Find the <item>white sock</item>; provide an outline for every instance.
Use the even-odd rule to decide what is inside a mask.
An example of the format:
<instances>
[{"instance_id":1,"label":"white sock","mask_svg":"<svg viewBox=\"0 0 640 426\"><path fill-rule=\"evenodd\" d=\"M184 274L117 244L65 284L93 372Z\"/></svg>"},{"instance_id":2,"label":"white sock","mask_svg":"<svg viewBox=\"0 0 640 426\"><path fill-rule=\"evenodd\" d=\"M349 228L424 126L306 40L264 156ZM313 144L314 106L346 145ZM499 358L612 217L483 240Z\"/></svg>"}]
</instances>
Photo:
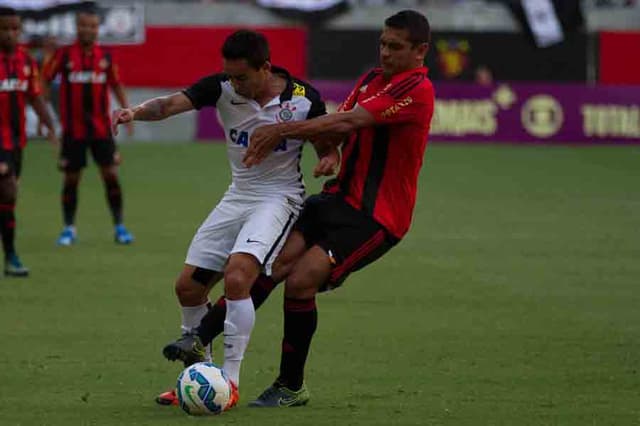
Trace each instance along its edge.
<instances>
[{"instance_id":1,"label":"white sock","mask_svg":"<svg viewBox=\"0 0 640 426\"><path fill-rule=\"evenodd\" d=\"M191 333L199 324L208 311L210 302L209 303L196 306L181 306L182 319L181 330L182 334ZM207 362L212 362L211 349L211 345L207 345L205 349L205 358Z\"/></svg>"},{"instance_id":2,"label":"white sock","mask_svg":"<svg viewBox=\"0 0 640 426\"><path fill-rule=\"evenodd\" d=\"M239 385L240 368L243 357L246 350L255 321L255 309L251 298L247 298L240 300L232 300L226 299L226 304L227 310L224 325L224 362L223 369L231 380L237 385Z\"/></svg>"}]
</instances>

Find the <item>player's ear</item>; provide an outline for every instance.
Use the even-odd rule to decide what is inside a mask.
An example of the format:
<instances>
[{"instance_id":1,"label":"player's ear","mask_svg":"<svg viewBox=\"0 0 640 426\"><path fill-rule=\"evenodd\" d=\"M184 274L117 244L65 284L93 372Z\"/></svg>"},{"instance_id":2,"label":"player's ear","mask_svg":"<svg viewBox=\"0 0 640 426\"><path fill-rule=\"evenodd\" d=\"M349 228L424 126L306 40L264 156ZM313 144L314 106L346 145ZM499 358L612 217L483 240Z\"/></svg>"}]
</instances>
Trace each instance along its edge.
<instances>
[{"instance_id":1,"label":"player's ear","mask_svg":"<svg viewBox=\"0 0 640 426\"><path fill-rule=\"evenodd\" d=\"M416 48L416 53L418 58L422 57L424 59L429 49L429 43L421 43L417 45L416 44L415 50Z\"/></svg>"},{"instance_id":2,"label":"player's ear","mask_svg":"<svg viewBox=\"0 0 640 426\"><path fill-rule=\"evenodd\" d=\"M266 71L270 71L271 69L271 63L269 61L265 61L265 63L261 66L262 70Z\"/></svg>"}]
</instances>

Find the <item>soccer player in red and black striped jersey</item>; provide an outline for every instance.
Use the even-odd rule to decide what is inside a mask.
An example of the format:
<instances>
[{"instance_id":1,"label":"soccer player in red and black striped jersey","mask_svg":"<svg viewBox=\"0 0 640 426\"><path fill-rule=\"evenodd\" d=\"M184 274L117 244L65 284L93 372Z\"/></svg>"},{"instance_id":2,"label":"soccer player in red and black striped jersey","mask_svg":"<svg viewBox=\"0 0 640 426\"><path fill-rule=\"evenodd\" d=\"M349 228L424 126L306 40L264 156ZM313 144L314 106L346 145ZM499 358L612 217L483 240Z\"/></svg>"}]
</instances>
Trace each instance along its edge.
<instances>
[{"instance_id":1,"label":"soccer player in red and black striped jersey","mask_svg":"<svg viewBox=\"0 0 640 426\"><path fill-rule=\"evenodd\" d=\"M82 169L87 165L87 150L90 150L94 160L99 167L115 228L115 242L122 244L129 244L134 240L123 224L123 212L122 193L118 175L118 167L120 159L111 131L109 99L109 89L112 89L119 104L124 108L128 107L127 99L119 77L118 70L110 51L97 44L100 19L97 9L89 8L79 12L76 17L77 33L77 40L74 44L60 48L44 66L43 75L45 81L50 82L59 74L61 78L60 95L60 112L63 130L63 141L60 159L60 167L64 174L62 197L64 228L57 241L58 245L69 246L76 241L75 217L78 199L78 187L82 174ZM129 123L129 134L133 129Z\"/></svg>"},{"instance_id":2,"label":"soccer player in red and black striped jersey","mask_svg":"<svg viewBox=\"0 0 640 426\"><path fill-rule=\"evenodd\" d=\"M5 258L5 274L9 276L27 276L29 271L21 262L16 252L14 244L15 236L15 207L18 189L18 179L20 175L22 162L22 152L26 144L26 133L25 112L27 101L31 104L41 121L48 130L48 138L54 145L58 145L52 120L41 96L38 68L36 63L18 43L21 31L20 17L13 8L0 7L0 230Z\"/></svg>"},{"instance_id":3,"label":"soccer player in red and black striped jersey","mask_svg":"<svg viewBox=\"0 0 640 426\"><path fill-rule=\"evenodd\" d=\"M282 138L314 139L339 134L347 136L342 148L343 158L338 178L326 184L322 193L307 199L302 213L280 257L284 261L292 253L301 252L286 280L284 311L284 335L279 376L274 384L249 405L259 407L304 405L310 399L302 378L311 341L317 325L316 292L339 286L350 273L358 270L378 259L399 242L409 229L416 198L418 174L421 168L434 107L434 91L423 64L430 43L430 28L426 17L416 11L403 11L387 18L380 40L380 68L373 69L361 77L339 112L310 120L265 126L254 131L245 158L245 165L251 166L260 162Z\"/></svg>"}]
</instances>

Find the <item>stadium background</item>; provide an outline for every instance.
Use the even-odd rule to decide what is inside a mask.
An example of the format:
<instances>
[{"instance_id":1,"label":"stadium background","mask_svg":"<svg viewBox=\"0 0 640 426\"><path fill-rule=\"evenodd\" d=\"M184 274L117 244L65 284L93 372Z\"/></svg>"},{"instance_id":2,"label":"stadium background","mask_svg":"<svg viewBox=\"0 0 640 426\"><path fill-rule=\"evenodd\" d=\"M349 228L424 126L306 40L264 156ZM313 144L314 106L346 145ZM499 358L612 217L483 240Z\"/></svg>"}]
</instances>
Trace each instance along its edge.
<instances>
[{"instance_id":1,"label":"stadium background","mask_svg":"<svg viewBox=\"0 0 640 426\"><path fill-rule=\"evenodd\" d=\"M308 368L312 404L301 411L257 412L242 407L215 420L224 424L483 424L640 425L639 341L640 223L640 71L640 5L628 0L587 0L582 3L583 25L570 7L558 8L565 31L564 41L545 48L536 47L526 22L511 10L517 1L450 0L396 1L373 0L327 1L329 9L307 13L268 10L250 1L107 1L100 2L106 9L122 7L103 37L112 43L132 103L175 91L219 67L218 51L224 36L235 28L249 26L266 31L273 46L273 61L319 84L333 106L358 74L375 63L377 39L382 20L400 8L414 7L428 14L435 33L429 64L439 100L411 233L387 258L353 277L341 293L320 298L320 327ZM126 219L139 240L123 250L112 245L100 182L91 167L82 186L79 214L80 242L70 250L58 250L53 243L59 229L59 180L49 148L36 139L27 150L19 204L19 246L34 275L27 282L0 281L0 425L73 424L192 424L181 412L155 408L152 397L172 383L180 368L161 359L159 347L176 336L179 318L171 286L194 229L226 188L229 174L213 111L206 110L155 123L137 123L134 137L119 136L125 160L122 168ZM281 326L280 293L261 309L244 367L242 403L255 396L273 377L277 364ZM74 24L36 25L56 18L38 13L27 28L37 33ZM306 179L311 193L319 188L318 180ZM314 158L305 156L304 170L310 170Z\"/></svg>"},{"instance_id":2,"label":"stadium background","mask_svg":"<svg viewBox=\"0 0 640 426\"><path fill-rule=\"evenodd\" d=\"M266 31L272 44L274 62L286 66L296 75L316 81L344 81L343 88L334 85L329 101L338 103L354 77L375 64L379 26L384 17L401 7L416 7L428 10L434 31L434 41L428 61L431 78L440 83L440 107L436 114L434 130L440 139L461 140L563 142L614 143L640 140L637 105L638 89L626 88L617 92L599 89L598 85L640 85L640 57L637 52L640 41L640 10L634 1L572 0L560 2L559 16L564 32L564 41L542 48L537 47L526 20L512 10L518 1L365 1L329 1L330 12L290 13L267 10L249 1L175 2L160 1L126 2L107 0L101 3L107 7L127 6L130 16L120 14L109 22L116 56L122 64L122 75L134 102L186 86L210 70L220 69L219 49L225 36L239 26L249 25ZM135 140L142 141L208 139L219 139L220 131L215 125L200 127L193 122L211 122L211 111L204 111L204 117L183 116L165 123L139 124ZM449 82L482 82L488 89L469 97L467 88ZM573 84L570 94L549 86L530 88L521 82ZM463 129L452 121L471 122ZM577 15L575 6L580 3L583 13ZM41 32L52 25L50 21L39 28ZM69 33L73 31L72 21L67 21ZM129 45L117 45L122 39Z\"/></svg>"}]
</instances>

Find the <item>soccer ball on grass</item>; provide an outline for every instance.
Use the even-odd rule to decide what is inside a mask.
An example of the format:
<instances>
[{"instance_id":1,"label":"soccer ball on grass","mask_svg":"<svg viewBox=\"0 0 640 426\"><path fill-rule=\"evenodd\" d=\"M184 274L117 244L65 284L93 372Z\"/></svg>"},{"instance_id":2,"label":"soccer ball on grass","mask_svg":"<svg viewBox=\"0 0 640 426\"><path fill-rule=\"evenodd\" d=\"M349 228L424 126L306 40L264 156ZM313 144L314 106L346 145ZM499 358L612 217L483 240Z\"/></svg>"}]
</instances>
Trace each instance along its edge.
<instances>
[{"instance_id":1,"label":"soccer ball on grass","mask_svg":"<svg viewBox=\"0 0 640 426\"><path fill-rule=\"evenodd\" d=\"M187 413L191 415L208 415L219 414L228 408L231 395L231 386L227 377L221 368L212 363L206 362L200 362L192 365L188 367L179 375L176 388L177 394L181 408Z\"/></svg>"}]
</instances>

